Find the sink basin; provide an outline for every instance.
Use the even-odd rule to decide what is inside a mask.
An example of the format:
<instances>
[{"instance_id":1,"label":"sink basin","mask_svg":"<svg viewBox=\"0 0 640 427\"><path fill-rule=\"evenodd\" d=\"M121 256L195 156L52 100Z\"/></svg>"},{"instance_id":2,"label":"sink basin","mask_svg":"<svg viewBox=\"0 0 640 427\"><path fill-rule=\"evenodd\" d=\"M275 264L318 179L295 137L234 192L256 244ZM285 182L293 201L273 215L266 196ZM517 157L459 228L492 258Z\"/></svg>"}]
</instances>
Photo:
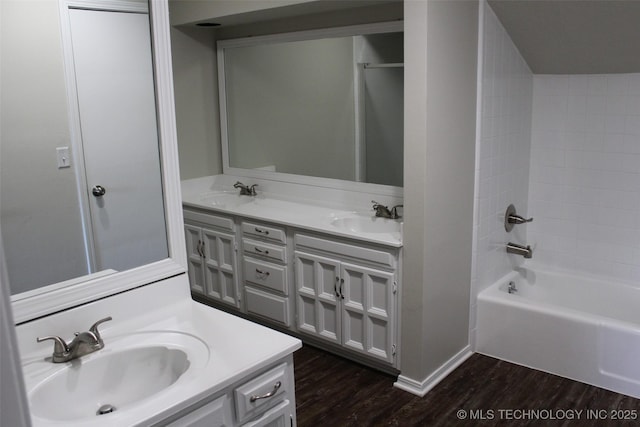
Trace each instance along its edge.
<instances>
[{"instance_id":1,"label":"sink basin","mask_svg":"<svg viewBox=\"0 0 640 427\"><path fill-rule=\"evenodd\" d=\"M353 232L360 233L401 233L401 221L372 216L354 215L352 216L342 217L336 218L331 221L331 225L337 228Z\"/></svg>"},{"instance_id":2,"label":"sink basin","mask_svg":"<svg viewBox=\"0 0 640 427\"><path fill-rule=\"evenodd\" d=\"M200 197L203 204L224 209L225 208L233 208L253 201L253 196L239 195L238 193L220 192L213 193L208 193Z\"/></svg>"},{"instance_id":3,"label":"sink basin","mask_svg":"<svg viewBox=\"0 0 640 427\"><path fill-rule=\"evenodd\" d=\"M28 391L32 414L37 417L57 422L70 422L88 418L107 417L111 412L118 413L125 411L145 399L167 390L173 385L189 376L193 377L198 374L186 375L195 367L195 371L202 368L208 358L208 353L202 342L189 336L177 337L183 345L159 341L128 349L126 341L123 349L110 351L102 350L87 356L62 364L54 364L48 361L41 363L41 367L52 371Z\"/></svg>"}]
</instances>

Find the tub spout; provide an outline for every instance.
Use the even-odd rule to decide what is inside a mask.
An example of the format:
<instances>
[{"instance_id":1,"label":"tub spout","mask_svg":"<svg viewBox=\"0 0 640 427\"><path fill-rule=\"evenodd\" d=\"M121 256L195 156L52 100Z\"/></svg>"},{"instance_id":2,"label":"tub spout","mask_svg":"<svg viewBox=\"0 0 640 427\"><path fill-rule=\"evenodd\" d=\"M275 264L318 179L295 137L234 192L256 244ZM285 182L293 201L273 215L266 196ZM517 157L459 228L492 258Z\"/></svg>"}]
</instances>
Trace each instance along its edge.
<instances>
[{"instance_id":1,"label":"tub spout","mask_svg":"<svg viewBox=\"0 0 640 427\"><path fill-rule=\"evenodd\" d=\"M506 249L507 253L518 254L516 255L521 255L525 258L528 259L532 258L533 251L529 245L525 246L523 246L513 243L509 242L508 244L507 242Z\"/></svg>"}]
</instances>

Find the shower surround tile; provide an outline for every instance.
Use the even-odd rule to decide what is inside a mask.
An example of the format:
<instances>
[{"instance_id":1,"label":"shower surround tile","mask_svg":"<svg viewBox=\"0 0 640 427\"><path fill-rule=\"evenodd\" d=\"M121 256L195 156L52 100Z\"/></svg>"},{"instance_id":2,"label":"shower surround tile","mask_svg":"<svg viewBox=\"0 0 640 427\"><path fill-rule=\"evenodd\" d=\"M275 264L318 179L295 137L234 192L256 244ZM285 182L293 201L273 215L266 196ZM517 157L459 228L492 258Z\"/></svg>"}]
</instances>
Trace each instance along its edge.
<instances>
[{"instance_id":1,"label":"shower surround tile","mask_svg":"<svg viewBox=\"0 0 640 427\"><path fill-rule=\"evenodd\" d=\"M528 202L529 214L536 219L528 228L528 239L535 248L534 259L544 265L606 276L640 285L640 74L586 75L537 75L533 77L533 95L529 198Z\"/></svg>"},{"instance_id":2,"label":"shower surround tile","mask_svg":"<svg viewBox=\"0 0 640 427\"><path fill-rule=\"evenodd\" d=\"M532 92L532 73L496 16L486 3L482 1L483 15L481 41L481 78L479 122L476 151L476 177L474 227L474 249L472 279L472 292L476 294L502 277L523 262L523 258L506 254L505 245L507 241L522 244L527 244L526 227L516 227L510 234L505 231L503 223L507 206L513 202L520 214L528 216L529 159L530 155ZM558 156L541 150L542 162L548 168L557 167ZM568 82L554 81L556 85L565 85L568 91ZM540 174L551 171L542 169L536 172ZM554 92L552 87L547 87L551 96Z\"/></svg>"}]
</instances>

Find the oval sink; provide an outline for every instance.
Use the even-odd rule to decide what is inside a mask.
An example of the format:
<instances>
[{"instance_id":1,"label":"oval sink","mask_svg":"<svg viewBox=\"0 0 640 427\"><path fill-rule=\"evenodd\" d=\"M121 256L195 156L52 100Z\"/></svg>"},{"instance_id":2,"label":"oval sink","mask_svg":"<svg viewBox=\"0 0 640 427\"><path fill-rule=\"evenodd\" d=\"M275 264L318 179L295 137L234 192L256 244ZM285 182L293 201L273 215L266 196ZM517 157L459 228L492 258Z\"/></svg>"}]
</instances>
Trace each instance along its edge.
<instances>
[{"instance_id":1,"label":"oval sink","mask_svg":"<svg viewBox=\"0 0 640 427\"><path fill-rule=\"evenodd\" d=\"M233 208L253 201L253 196L240 195L236 193L218 192L220 193L208 193L200 198L203 204L209 205L213 207L223 208Z\"/></svg>"},{"instance_id":2,"label":"oval sink","mask_svg":"<svg viewBox=\"0 0 640 427\"><path fill-rule=\"evenodd\" d=\"M66 363L64 367L33 388L29 394L32 413L36 416L58 421L72 421L120 410L166 389L176 382L190 367L191 363L187 353L181 349L158 345L133 348L121 351L103 354L96 353L96 357L76 360Z\"/></svg>"},{"instance_id":3,"label":"oval sink","mask_svg":"<svg viewBox=\"0 0 640 427\"><path fill-rule=\"evenodd\" d=\"M400 221L372 216L349 216L347 217L336 218L330 222L332 226L349 231L359 233L399 233L401 230L401 223Z\"/></svg>"}]
</instances>

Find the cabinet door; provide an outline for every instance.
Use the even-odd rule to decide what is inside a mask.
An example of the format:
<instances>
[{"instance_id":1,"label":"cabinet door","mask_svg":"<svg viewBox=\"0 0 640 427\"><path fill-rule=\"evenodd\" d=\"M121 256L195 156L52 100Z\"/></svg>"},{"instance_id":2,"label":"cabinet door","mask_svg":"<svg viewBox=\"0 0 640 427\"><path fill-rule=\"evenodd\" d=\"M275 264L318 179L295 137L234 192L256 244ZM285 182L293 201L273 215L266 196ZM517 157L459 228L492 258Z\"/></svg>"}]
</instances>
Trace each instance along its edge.
<instances>
[{"instance_id":1,"label":"cabinet door","mask_svg":"<svg viewBox=\"0 0 640 427\"><path fill-rule=\"evenodd\" d=\"M292 405L289 400L287 400L267 412L259 418L242 425L244 427L293 427Z\"/></svg>"},{"instance_id":2,"label":"cabinet door","mask_svg":"<svg viewBox=\"0 0 640 427\"><path fill-rule=\"evenodd\" d=\"M201 228L187 224L185 224L185 230L187 254L188 266L188 275L191 289L196 292L205 295L205 287L203 261L201 251L202 245L201 232Z\"/></svg>"},{"instance_id":3,"label":"cabinet door","mask_svg":"<svg viewBox=\"0 0 640 427\"><path fill-rule=\"evenodd\" d=\"M190 412L183 417L167 425L166 427L229 427L233 426L233 416L231 410L231 403L228 399L227 395L223 395L215 400L197 409Z\"/></svg>"},{"instance_id":4,"label":"cabinet door","mask_svg":"<svg viewBox=\"0 0 640 427\"><path fill-rule=\"evenodd\" d=\"M239 301L236 280L236 251L235 236L204 228L202 230L202 237L204 244L203 250L205 266L204 270L206 286L206 293L208 296L237 308L239 308Z\"/></svg>"},{"instance_id":5,"label":"cabinet door","mask_svg":"<svg viewBox=\"0 0 640 427\"><path fill-rule=\"evenodd\" d=\"M391 273L346 263L342 263L341 268L341 287L340 291L342 302L342 322L343 344L346 348L393 363L394 353L393 349L395 331L394 312L395 304L394 281L394 275Z\"/></svg>"},{"instance_id":6,"label":"cabinet door","mask_svg":"<svg viewBox=\"0 0 640 427\"><path fill-rule=\"evenodd\" d=\"M341 343L340 311L339 307L338 292L340 266L339 262L332 259L317 256L304 253L296 252L295 259L295 271L297 303L297 325L299 330L338 344Z\"/></svg>"}]
</instances>

